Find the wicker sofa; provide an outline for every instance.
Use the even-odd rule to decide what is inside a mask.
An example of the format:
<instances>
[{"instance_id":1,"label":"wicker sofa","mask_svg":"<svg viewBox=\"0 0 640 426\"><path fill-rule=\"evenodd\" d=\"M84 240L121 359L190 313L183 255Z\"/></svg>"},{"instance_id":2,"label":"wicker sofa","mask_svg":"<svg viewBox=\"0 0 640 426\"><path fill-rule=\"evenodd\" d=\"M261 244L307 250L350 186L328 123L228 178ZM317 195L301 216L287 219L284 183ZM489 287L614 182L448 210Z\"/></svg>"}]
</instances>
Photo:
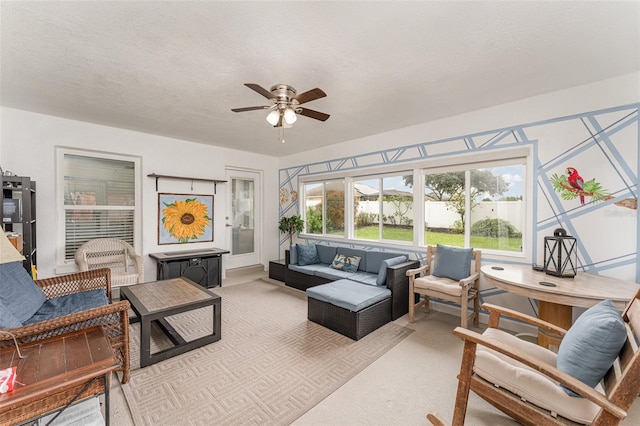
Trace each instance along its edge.
<instances>
[{"instance_id":1,"label":"wicker sofa","mask_svg":"<svg viewBox=\"0 0 640 426\"><path fill-rule=\"evenodd\" d=\"M406 254L317 245L318 263L300 265L296 253L292 254L290 250L285 251L285 285L308 292L308 319L353 339L358 340L383 325L400 317L408 312L409 296L407 270L419 267L419 261L409 260ZM359 263L355 272L336 269L331 266L336 256L341 254L357 257L363 261ZM298 249L296 244L292 250Z\"/></svg>"}]
</instances>

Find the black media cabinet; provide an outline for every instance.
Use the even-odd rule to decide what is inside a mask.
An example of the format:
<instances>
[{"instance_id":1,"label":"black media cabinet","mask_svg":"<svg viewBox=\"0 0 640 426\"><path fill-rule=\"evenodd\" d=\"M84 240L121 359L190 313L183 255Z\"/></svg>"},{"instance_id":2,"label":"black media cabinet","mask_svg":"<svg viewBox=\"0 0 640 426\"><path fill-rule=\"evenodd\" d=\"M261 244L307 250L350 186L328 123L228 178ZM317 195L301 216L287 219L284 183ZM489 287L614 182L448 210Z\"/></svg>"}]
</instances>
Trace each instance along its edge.
<instances>
[{"instance_id":1,"label":"black media cabinet","mask_svg":"<svg viewBox=\"0 0 640 426\"><path fill-rule=\"evenodd\" d=\"M148 254L157 261L157 280L163 280L180 277L185 277L206 288L219 287L222 283L222 255L230 253L228 250L214 248L207 249Z\"/></svg>"}]
</instances>

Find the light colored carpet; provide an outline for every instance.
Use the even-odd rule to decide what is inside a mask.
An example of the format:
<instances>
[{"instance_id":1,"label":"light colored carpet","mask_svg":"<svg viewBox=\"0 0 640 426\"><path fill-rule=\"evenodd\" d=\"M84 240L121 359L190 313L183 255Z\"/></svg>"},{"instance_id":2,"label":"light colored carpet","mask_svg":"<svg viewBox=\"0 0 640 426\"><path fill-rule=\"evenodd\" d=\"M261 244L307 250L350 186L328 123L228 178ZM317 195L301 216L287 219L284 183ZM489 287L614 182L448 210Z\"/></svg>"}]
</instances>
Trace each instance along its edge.
<instances>
[{"instance_id":1,"label":"light colored carpet","mask_svg":"<svg viewBox=\"0 0 640 426\"><path fill-rule=\"evenodd\" d=\"M290 424L351 379L409 335L412 330L393 323L388 324L357 342L329 330L307 320L306 298L304 293L262 280L214 289L222 298L222 337L220 341L142 369L138 368L139 329L134 324L131 337L133 371L130 382L122 387L134 421L137 425L236 424ZM175 328L194 339L211 327L210 310L203 309L171 318ZM165 346L159 338L152 351Z\"/></svg>"}]
</instances>

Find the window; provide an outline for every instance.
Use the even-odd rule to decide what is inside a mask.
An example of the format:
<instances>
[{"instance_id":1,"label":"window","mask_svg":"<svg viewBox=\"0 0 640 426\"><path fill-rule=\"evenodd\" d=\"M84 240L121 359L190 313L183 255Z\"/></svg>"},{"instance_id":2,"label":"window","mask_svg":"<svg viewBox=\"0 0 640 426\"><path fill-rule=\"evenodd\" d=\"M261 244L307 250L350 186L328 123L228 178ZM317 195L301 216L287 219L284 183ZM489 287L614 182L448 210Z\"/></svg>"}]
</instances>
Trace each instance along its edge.
<instances>
[{"instance_id":1,"label":"window","mask_svg":"<svg viewBox=\"0 0 640 426\"><path fill-rule=\"evenodd\" d=\"M73 263L76 250L86 241L97 238L116 238L126 241L138 249L137 225L139 221L136 206L139 206L139 191L136 179L139 168L139 159L135 158L64 149L59 149L57 158L58 162L58 201L62 211L60 227L64 243L62 252L58 254L59 264Z\"/></svg>"},{"instance_id":2,"label":"window","mask_svg":"<svg viewBox=\"0 0 640 426\"><path fill-rule=\"evenodd\" d=\"M304 185L305 232L309 234L336 236L344 237L345 233L345 185L343 180L338 180L319 183L308 183Z\"/></svg>"},{"instance_id":3,"label":"window","mask_svg":"<svg viewBox=\"0 0 640 426\"><path fill-rule=\"evenodd\" d=\"M495 165L486 164L486 167L469 167L441 173L427 170L425 174L425 240L428 245L442 244L483 249L517 252L522 251L523 243L524 215L523 195L524 165L516 163Z\"/></svg>"},{"instance_id":4,"label":"window","mask_svg":"<svg viewBox=\"0 0 640 426\"><path fill-rule=\"evenodd\" d=\"M369 170L367 175L358 175L354 172L342 172L337 177L327 174L314 180L310 177L301 179L301 200L305 223L305 233L315 236L340 237L348 240L386 243L390 245L411 245L417 250L427 245L441 244L462 247L472 247L490 252L522 256L526 238L525 176L530 149L526 147L497 151L490 150L462 156L434 158L428 161L413 164L411 169L392 170L392 166Z\"/></svg>"},{"instance_id":5,"label":"window","mask_svg":"<svg viewBox=\"0 0 640 426\"><path fill-rule=\"evenodd\" d=\"M353 198L355 215L354 222L354 239L383 240L413 242L413 190L407 184L412 176L411 172L406 174L397 174L376 178L355 178L353 182Z\"/></svg>"}]
</instances>

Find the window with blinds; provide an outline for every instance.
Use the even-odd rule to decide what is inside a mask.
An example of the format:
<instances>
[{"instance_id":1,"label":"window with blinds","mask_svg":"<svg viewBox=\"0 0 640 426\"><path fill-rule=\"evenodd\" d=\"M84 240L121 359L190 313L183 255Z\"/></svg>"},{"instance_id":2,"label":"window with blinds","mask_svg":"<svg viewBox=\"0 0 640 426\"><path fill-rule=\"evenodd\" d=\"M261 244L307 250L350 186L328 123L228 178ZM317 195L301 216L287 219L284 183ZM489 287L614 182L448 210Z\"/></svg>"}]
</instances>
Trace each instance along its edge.
<instances>
[{"instance_id":1,"label":"window with blinds","mask_svg":"<svg viewBox=\"0 0 640 426\"><path fill-rule=\"evenodd\" d=\"M100 154L82 155L64 153L62 160L63 181L62 188L64 200L64 261L73 261L76 250L84 243L94 238L117 238L125 241L134 246L136 197L136 170L137 164L136 160L120 159L109 156L101 157Z\"/></svg>"}]
</instances>

